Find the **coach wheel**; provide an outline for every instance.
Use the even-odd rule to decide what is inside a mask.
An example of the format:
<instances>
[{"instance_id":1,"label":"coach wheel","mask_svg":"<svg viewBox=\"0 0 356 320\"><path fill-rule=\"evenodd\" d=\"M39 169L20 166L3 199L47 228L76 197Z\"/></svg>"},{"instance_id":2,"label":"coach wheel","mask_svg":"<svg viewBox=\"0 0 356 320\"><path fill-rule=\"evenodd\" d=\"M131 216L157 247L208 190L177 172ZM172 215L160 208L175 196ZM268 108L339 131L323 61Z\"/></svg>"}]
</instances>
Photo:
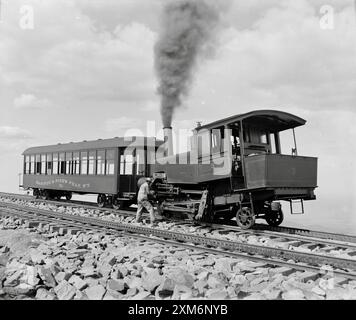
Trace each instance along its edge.
<instances>
[{"instance_id":1,"label":"coach wheel","mask_svg":"<svg viewBox=\"0 0 356 320\"><path fill-rule=\"evenodd\" d=\"M98 205L101 209L102 208L105 206L106 202L106 195L102 194L99 194L97 200Z\"/></svg>"},{"instance_id":2,"label":"coach wheel","mask_svg":"<svg viewBox=\"0 0 356 320\"><path fill-rule=\"evenodd\" d=\"M266 216L266 221L270 226L274 226L274 227L278 226L282 223L284 218L283 212L281 209L277 211L270 211Z\"/></svg>"},{"instance_id":3,"label":"coach wheel","mask_svg":"<svg viewBox=\"0 0 356 320\"><path fill-rule=\"evenodd\" d=\"M122 209L123 207L123 201L118 200L117 198L113 198L112 203L113 209L118 210Z\"/></svg>"},{"instance_id":4,"label":"coach wheel","mask_svg":"<svg viewBox=\"0 0 356 320\"><path fill-rule=\"evenodd\" d=\"M33 196L37 199L39 199L40 195L40 193L38 189L34 189L33 192Z\"/></svg>"},{"instance_id":5,"label":"coach wheel","mask_svg":"<svg viewBox=\"0 0 356 320\"><path fill-rule=\"evenodd\" d=\"M67 196L65 196L67 201L70 201L72 198L72 193L70 192L65 195Z\"/></svg>"},{"instance_id":6,"label":"coach wheel","mask_svg":"<svg viewBox=\"0 0 356 320\"><path fill-rule=\"evenodd\" d=\"M49 200L49 195L48 191L44 190L41 190L40 193L40 199L45 200Z\"/></svg>"},{"instance_id":7,"label":"coach wheel","mask_svg":"<svg viewBox=\"0 0 356 320\"><path fill-rule=\"evenodd\" d=\"M254 225L255 221L255 216L250 207L243 207L237 211L236 218L237 225L243 229L248 229L252 227Z\"/></svg>"}]
</instances>

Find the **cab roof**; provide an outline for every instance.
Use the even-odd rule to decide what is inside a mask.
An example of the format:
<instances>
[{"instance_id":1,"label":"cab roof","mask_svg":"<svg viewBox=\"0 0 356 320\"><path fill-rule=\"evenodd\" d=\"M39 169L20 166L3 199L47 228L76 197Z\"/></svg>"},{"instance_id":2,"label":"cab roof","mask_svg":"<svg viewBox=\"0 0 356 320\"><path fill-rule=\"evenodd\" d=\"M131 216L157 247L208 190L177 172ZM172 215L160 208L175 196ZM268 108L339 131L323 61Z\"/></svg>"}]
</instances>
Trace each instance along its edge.
<instances>
[{"instance_id":1,"label":"cab roof","mask_svg":"<svg viewBox=\"0 0 356 320\"><path fill-rule=\"evenodd\" d=\"M211 123L195 128L195 130L199 131L203 129L212 129L216 128L241 121L258 126L268 128L275 132L282 131L304 125L307 121L297 116L285 112L274 110L258 110L242 114L236 115L220 120Z\"/></svg>"},{"instance_id":2,"label":"cab roof","mask_svg":"<svg viewBox=\"0 0 356 320\"><path fill-rule=\"evenodd\" d=\"M26 149L23 153L23 155L42 154L40 153L66 152L97 149L117 148L122 147L127 147L131 145L134 147L153 146L159 147L164 141L157 140L153 137L116 137L111 139L100 139L92 141L73 142L62 144L43 146L34 147Z\"/></svg>"}]
</instances>

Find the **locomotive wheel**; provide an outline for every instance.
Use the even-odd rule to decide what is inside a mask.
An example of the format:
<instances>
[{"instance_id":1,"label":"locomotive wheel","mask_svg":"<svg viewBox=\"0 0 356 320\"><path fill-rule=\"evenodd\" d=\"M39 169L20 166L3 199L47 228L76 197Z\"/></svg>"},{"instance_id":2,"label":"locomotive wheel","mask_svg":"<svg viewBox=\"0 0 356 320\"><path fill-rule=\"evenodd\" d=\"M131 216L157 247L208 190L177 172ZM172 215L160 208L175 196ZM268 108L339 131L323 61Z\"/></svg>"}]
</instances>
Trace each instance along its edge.
<instances>
[{"instance_id":1,"label":"locomotive wheel","mask_svg":"<svg viewBox=\"0 0 356 320\"><path fill-rule=\"evenodd\" d=\"M237 225L243 229L248 229L252 227L254 225L255 221L255 216L252 211L251 208L247 207L243 207L237 211L236 218Z\"/></svg>"},{"instance_id":2,"label":"locomotive wheel","mask_svg":"<svg viewBox=\"0 0 356 320\"><path fill-rule=\"evenodd\" d=\"M72 198L72 193L70 192L65 195L67 196L65 196L67 201L70 201Z\"/></svg>"},{"instance_id":3,"label":"locomotive wheel","mask_svg":"<svg viewBox=\"0 0 356 320\"><path fill-rule=\"evenodd\" d=\"M105 206L106 202L106 196L103 194L99 194L97 200L98 205L101 209L102 208Z\"/></svg>"},{"instance_id":4,"label":"locomotive wheel","mask_svg":"<svg viewBox=\"0 0 356 320\"><path fill-rule=\"evenodd\" d=\"M268 224L275 227L280 225L283 221L284 217L282 209L277 211L270 211L266 217L265 219Z\"/></svg>"}]
</instances>

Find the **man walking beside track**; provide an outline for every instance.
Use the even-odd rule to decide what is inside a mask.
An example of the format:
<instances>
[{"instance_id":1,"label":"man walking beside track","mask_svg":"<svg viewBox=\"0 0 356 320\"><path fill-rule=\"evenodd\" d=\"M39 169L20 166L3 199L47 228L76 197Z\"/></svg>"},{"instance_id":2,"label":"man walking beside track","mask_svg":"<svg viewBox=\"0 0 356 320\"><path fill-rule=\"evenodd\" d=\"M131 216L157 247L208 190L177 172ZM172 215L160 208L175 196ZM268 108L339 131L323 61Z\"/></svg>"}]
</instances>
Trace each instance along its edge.
<instances>
[{"instance_id":1,"label":"man walking beside track","mask_svg":"<svg viewBox=\"0 0 356 320\"><path fill-rule=\"evenodd\" d=\"M154 209L151 203L149 202L148 197L150 193L149 181L150 182L151 182L151 178L146 178L144 182L142 184L139 189L137 200L137 205L138 205L136 217L136 223L140 222L142 214L142 212L144 208L149 212L150 216L150 221L151 225L153 225L156 219L154 213Z\"/></svg>"}]
</instances>

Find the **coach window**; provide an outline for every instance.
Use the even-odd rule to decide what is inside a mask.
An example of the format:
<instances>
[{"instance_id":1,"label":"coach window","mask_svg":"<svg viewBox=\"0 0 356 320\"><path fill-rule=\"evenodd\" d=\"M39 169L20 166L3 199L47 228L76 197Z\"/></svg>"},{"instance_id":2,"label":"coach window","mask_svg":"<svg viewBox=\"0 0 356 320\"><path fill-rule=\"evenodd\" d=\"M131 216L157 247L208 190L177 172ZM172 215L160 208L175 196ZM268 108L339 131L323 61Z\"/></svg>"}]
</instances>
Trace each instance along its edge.
<instances>
[{"instance_id":1,"label":"coach window","mask_svg":"<svg viewBox=\"0 0 356 320\"><path fill-rule=\"evenodd\" d=\"M59 174L64 175L66 174L66 168L65 153L60 153L59 156Z\"/></svg>"},{"instance_id":2,"label":"coach window","mask_svg":"<svg viewBox=\"0 0 356 320\"><path fill-rule=\"evenodd\" d=\"M114 175L115 171L115 150L111 149L106 151L106 174L109 175Z\"/></svg>"},{"instance_id":3,"label":"coach window","mask_svg":"<svg viewBox=\"0 0 356 320\"><path fill-rule=\"evenodd\" d=\"M52 175L53 159L52 154L47 154L47 175Z\"/></svg>"},{"instance_id":4,"label":"coach window","mask_svg":"<svg viewBox=\"0 0 356 320\"><path fill-rule=\"evenodd\" d=\"M96 151L90 151L89 154L88 170L88 174L91 175L95 175L96 173L96 165L95 167L96 159Z\"/></svg>"},{"instance_id":5,"label":"coach window","mask_svg":"<svg viewBox=\"0 0 356 320\"><path fill-rule=\"evenodd\" d=\"M120 156L120 174L125 175L132 175L133 171L133 158L132 154L127 154L128 152L127 148L124 152L124 154Z\"/></svg>"},{"instance_id":6,"label":"coach window","mask_svg":"<svg viewBox=\"0 0 356 320\"><path fill-rule=\"evenodd\" d=\"M29 174L31 173L30 162L30 156L25 156L25 165L24 172L25 174Z\"/></svg>"},{"instance_id":7,"label":"coach window","mask_svg":"<svg viewBox=\"0 0 356 320\"><path fill-rule=\"evenodd\" d=\"M41 174L45 175L46 173L46 155L41 155Z\"/></svg>"},{"instance_id":8,"label":"coach window","mask_svg":"<svg viewBox=\"0 0 356 320\"><path fill-rule=\"evenodd\" d=\"M35 174L35 157L36 156L32 155L30 157L30 172L31 174Z\"/></svg>"},{"instance_id":9,"label":"coach window","mask_svg":"<svg viewBox=\"0 0 356 320\"><path fill-rule=\"evenodd\" d=\"M72 173L73 168L72 170L73 165L72 167L73 160L73 156L72 152L67 152L66 155L66 173L67 175L71 175Z\"/></svg>"},{"instance_id":10,"label":"coach window","mask_svg":"<svg viewBox=\"0 0 356 320\"><path fill-rule=\"evenodd\" d=\"M81 175L87 175L88 173L88 152L81 152Z\"/></svg>"},{"instance_id":11,"label":"coach window","mask_svg":"<svg viewBox=\"0 0 356 320\"><path fill-rule=\"evenodd\" d=\"M36 157L35 162L35 174L37 175L41 174L41 156L39 155L34 156Z\"/></svg>"},{"instance_id":12,"label":"coach window","mask_svg":"<svg viewBox=\"0 0 356 320\"><path fill-rule=\"evenodd\" d=\"M105 150L99 150L101 151L97 151L97 175L105 175Z\"/></svg>"},{"instance_id":13,"label":"coach window","mask_svg":"<svg viewBox=\"0 0 356 320\"><path fill-rule=\"evenodd\" d=\"M53 175L58 175L58 154L56 153L54 154L53 155Z\"/></svg>"},{"instance_id":14,"label":"coach window","mask_svg":"<svg viewBox=\"0 0 356 320\"><path fill-rule=\"evenodd\" d=\"M80 159L79 152L74 152L73 155L73 163L72 174L75 175L79 175L80 173Z\"/></svg>"}]
</instances>

